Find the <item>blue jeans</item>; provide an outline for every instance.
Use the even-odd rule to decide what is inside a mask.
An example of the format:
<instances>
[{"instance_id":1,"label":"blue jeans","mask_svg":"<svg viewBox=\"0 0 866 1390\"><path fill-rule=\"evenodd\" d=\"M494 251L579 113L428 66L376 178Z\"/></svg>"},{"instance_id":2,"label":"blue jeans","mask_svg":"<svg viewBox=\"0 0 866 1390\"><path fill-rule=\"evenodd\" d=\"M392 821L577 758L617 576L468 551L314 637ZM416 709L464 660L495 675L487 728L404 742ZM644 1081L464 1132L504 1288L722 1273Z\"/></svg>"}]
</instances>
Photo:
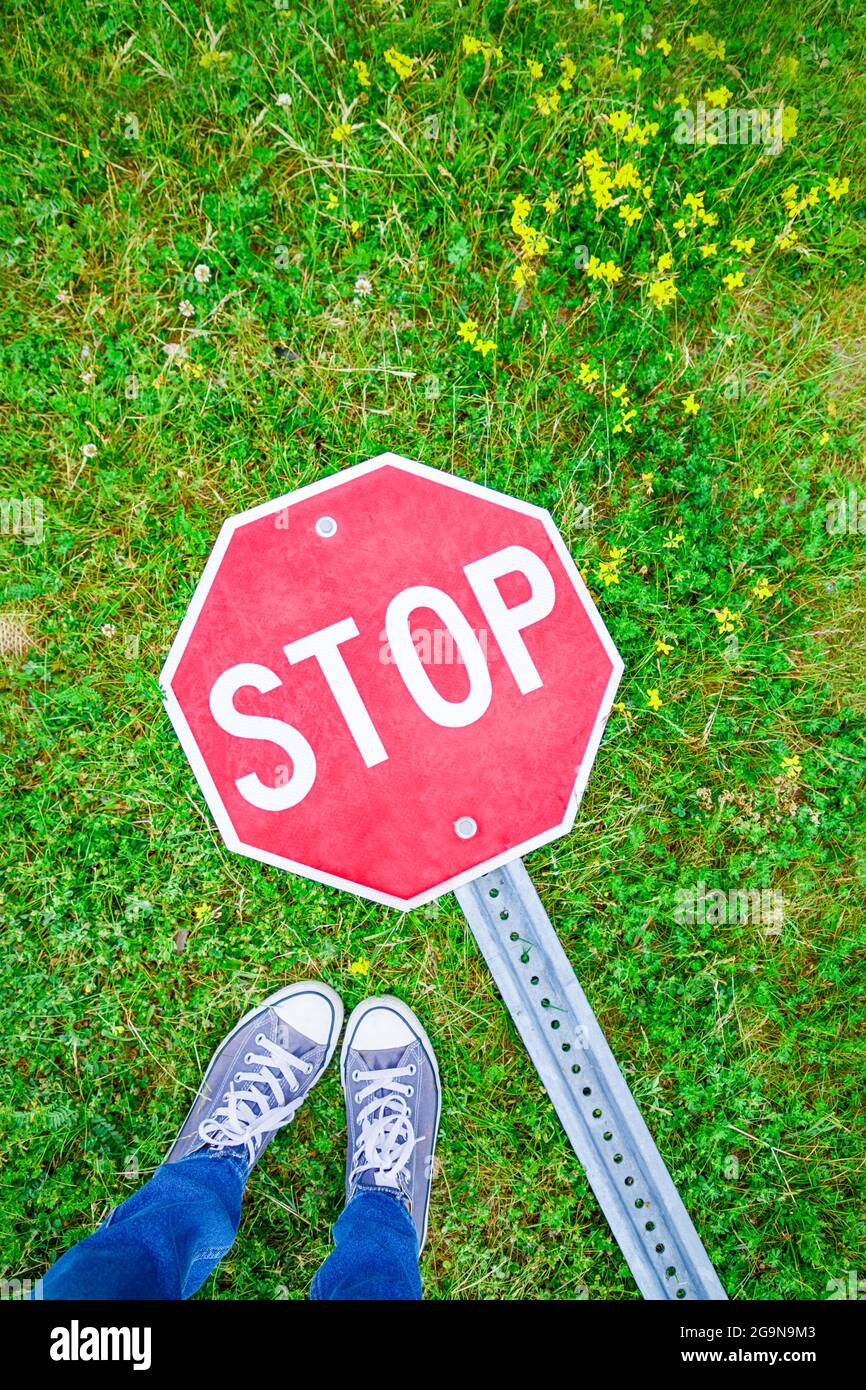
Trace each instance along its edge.
<instances>
[{"instance_id":1,"label":"blue jeans","mask_svg":"<svg viewBox=\"0 0 866 1390\"><path fill-rule=\"evenodd\" d=\"M233 1244L237 1232L247 1174L245 1161L239 1152L202 1150L176 1163L161 1166L139 1190L111 1212L101 1228L66 1252L44 1276L42 1296L46 1299L186 1299L196 1292ZM310 1297L321 1300L413 1300L421 1298L417 1239L412 1218L394 1194L363 1188L356 1193L333 1226L335 1248L315 1275Z\"/></svg>"}]
</instances>

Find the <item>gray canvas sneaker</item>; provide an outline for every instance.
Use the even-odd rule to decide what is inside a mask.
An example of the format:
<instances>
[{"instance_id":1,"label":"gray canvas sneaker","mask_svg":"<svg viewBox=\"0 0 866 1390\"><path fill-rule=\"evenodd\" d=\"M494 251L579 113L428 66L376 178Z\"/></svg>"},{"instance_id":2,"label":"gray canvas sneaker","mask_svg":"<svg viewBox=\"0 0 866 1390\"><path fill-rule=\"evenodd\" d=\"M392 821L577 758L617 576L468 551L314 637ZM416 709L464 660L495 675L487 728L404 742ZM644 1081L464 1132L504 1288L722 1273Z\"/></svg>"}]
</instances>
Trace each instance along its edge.
<instances>
[{"instance_id":1,"label":"gray canvas sneaker","mask_svg":"<svg viewBox=\"0 0 866 1390\"><path fill-rule=\"evenodd\" d=\"M218 1150L241 1147L246 1149L248 1170L252 1169L276 1131L288 1123L323 1072L335 1050L344 1014L341 1000L334 990L319 982L300 982L279 990L245 1015L221 1043L210 1062L191 1108L165 1162L176 1162L203 1148Z\"/></svg>"},{"instance_id":2,"label":"gray canvas sneaker","mask_svg":"<svg viewBox=\"0 0 866 1390\"><path fill-rule=\"evenodd\" d=\"M346 1195L348 1202L360 1187L390 1191L404 1201L415 1223L420 1251L426 1238L434 1152L441 1107L441 1091L437 1063L430 1040L414 1013L401 1000L388 995L365 1000L351 1012L341 1052L341 1077L346 1100L348 1141Z\"/></svg>"}]
</instances>

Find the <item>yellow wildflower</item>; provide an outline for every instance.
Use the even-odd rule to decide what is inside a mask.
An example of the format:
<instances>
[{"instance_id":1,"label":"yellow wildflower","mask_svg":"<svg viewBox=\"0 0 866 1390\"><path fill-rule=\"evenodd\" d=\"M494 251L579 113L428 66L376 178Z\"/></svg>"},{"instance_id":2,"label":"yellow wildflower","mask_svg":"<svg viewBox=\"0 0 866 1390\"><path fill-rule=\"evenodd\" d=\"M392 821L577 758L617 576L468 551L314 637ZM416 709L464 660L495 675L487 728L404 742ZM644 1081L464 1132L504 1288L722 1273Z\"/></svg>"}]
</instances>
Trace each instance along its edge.
<instances>
[{"instance_id":1,"label":"yellow wildflower","mask_svg":"<svg viewBox=\"0 0 866 1390\"><path fill-rule=\"evenodd\" d=\"M677 294L677 290L672 279L668 279L655 282L649 287L649 298L658 308L664 308L673 301Z\"/></svg>"},{"instance_id":2,"label":"yellow wildflower","mask_svg":"<svg viewBox=\"0 0 866 1390\"><path fill-rule=\"evenodd\" d=\"M744 273L740 271L739 272L728 274L723 277L723 283L732 291L743 286L744 282Z\"/></svg>"},{"instance_id":3,"label":"yellow wildflower","mask_svg":"<svg viewBox=\"0 0 866 1390\"><path fill-rule=\"evenodd\" d=\"M688 394L683 403L684 413L687 416L692 416L697 414L701 408L700 404L695 397L693 392Z\"/></svg>"},{"instance_id":4,"label":"yellow wildflower","mask_svg":"<svg viewBox=\"0 0 866 1390\"><path fill-rule=\"evenodd\" d=\"M768 599L774 592L773 588L764 577L760 577L754 586L752 592L754 597L761 601Z\"/></svg>"},{"instance_id":5,"label":"yellow wildflower","mask_svg":"<svg viewBox=\"0 0 866 1390\"><path fill-rule=\"evenodd\" d=\"M755 243L755 238L741 238L735 235L730 242L731 247L738 252L747 256L751 256Z\"/></svg>"},{"instance_id":6,"label":"yellow wildflower","mask_svg":"<svg viewBox=\"0 0 866 1390\"><path fill-rule=\"evenodd\" d=\"M344 142L348 139L352 132L352 127L350 123L346 122L339 122L331 129L331 138L333 142L338 143Z\"/></svg>"},{"instance_id":7,"label":"yellow wildflower","mask_svg":"<svg viewBox=\"0 0 866 1390\"><path fill-rule=\"evenodd\" d=\"M543 75L543 66L539 61L532 59L527 59L526 66L531 78L538 81Z\"/></svg>"},{"instance_id":8,"label":"yellow wildflower","mask_svg":"<svg viewBox=\"0 0 866 1390\"><path fill-rule=\"evenodd\" d=\"M669 530L663 544L663 548L668 549L678 549L684 543L685 537L683 532L674 533Z\"/></svg>"},{"instance_id":9,"label":"yellow wildflower","mask_svg":"<svg viewBox=\"0 0 866 1390\"><path fill-rule=\"evenodd\" d=\"M657 638L654 645L656 653L666 655L670 653L673 649L670 644L659 638Z\"/></svg>"},{"instance_id":10,"label":"yellow wildflower","mask_svg":"<svg viewBox=\"0 0 866 1390\"><path fill-rule=\"evenodd\" d=\"M714 609L712 610L716 619L720 633L730 633L734 631L736 615L726 606L721 609Z\"/></svg>"},{"instance_id":11,"label":"yellow wildflower","mask_svg":"<svg viewBox=\"0 0 866 1390\"><path fill-rule=\"evenodd\" d=\"M481 339L479 336L473 345L473 350L480 353L485 358L490 353L496 351L496 345L494 340L490 339Z\"/></svg>"},{"instance_id":12,"label":"yellow wildflower","mask_svg":"<svg viewBox=\"0 0 866 1390\"><path fill-rule=\"evenodd\" d=\"M706 90L705 95L706 106L724 110L728 105L733 94L725 85L722 85L715 89Z\"/></svg>"},{"instance_id":13,"label":"yellow wildflower","mask_svg":"<svg viewBox=\"0 0 866 1390\"><path fill-rule=\"evenodd\" d=\"M476 341L478 334L479 326L477 321L473 318L469 317L458 326L458 335L462 341L472 344Z\"/></svg>"},{"instance_id":14,"label":"yellow wildflower","mask_svg":"<svg viewBox=\"0 0 866 1390\"><path fill-rule=\"evenodd\" d=\"M796 780L802 770L802 765L799 756L795 754L791 756L787 756L782 759L782 766L786 777L790 780Z\"/></svg>"},{"instance_id":15,"label":"yellow wildflower","mask_svg":"<svg viewBox=\"0 0 866 1390\"><path fill-rule=\"evenodd\" d=\"M352 65L357 77L360 86L364 88L369 88L371 84L370 72L367 63L362 60L355 60Z\"/></svg>"},{"instance_id":16,"label":"yellow wildflower","mask_svg":"<svg viewBox=\"0 0 866 1390\"><path fill-rule=\"evenodd\" d=\"M826 190L829 198L833 201L837 201L849 192L850 184L850 179L844 176L841 180L831 176L826 183Z\"/></svg>"},{"instance_id":17,"label":"yellow wildflower","mask_svg":"<svg viewBox=\"0 0 866 1390\"><path fill-rule=\"evenodd\" d=\"M414 57L403 53L392 46L385 50L384 55L385 60L394 71L401 81L410 77L414 69L416 61Z\"/></svg>"},{"instance_id":18,"label":"yellow wildflower","mask_svg":"<svg viewBox=\"0 0 866 1390\"><path fill-rule=\"evenodd\" d=\"M656 711L662 708L663 703L661 699L660 694L657 688L652 688L646 692L647 705L650 710Z\"/></svg>"}]
</instances>

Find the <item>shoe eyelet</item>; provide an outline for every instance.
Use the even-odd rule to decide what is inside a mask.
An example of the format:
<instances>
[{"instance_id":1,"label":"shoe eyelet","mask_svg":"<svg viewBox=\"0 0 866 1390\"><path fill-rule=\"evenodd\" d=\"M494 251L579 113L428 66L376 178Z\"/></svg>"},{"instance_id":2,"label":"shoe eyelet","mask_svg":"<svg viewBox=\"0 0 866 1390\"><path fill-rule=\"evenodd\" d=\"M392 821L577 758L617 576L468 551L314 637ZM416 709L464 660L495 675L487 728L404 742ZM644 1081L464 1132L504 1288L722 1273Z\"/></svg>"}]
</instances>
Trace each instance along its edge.
<instances>
[{"instance_id":1,"label":"shoe eyelet","mask_svg":"<svg viewBox=\"0 0 866 1390\"><path fill-rule=\"evenodd\" d=\"M354 1097L355 1104L359 1104L360 1102L361 1096L360 1098L360 1093L356 1093Z\"/></svg>"},{"instance_id":2,"label":"shoe eyelet","mask_svg":"<svg viewBox=\"0 0 866 1390\"><path fill-rule=\"evenodd\" d=\"M244 1057L244 1063L248 1065L253 1062L253 1053L247 1053Z\"/></svg>"},{"instance_id":3,"label":"shoe eyelet","mask_svg":"<svg viewBox=\"0 0 866 1390\"><path fill-rule=\"evenodd\" d=\"M255 1040L257 1044L262 1045L266 1040L264 1034L260 1033L256 1035Z\"/></svg>"},{"instance_id":4,"label":"shoe eyelet","mask_svg":"<svg viewBox=\"0 0 866 1390\"><path fill-rule=\"evenodd\" d=\"M408 1073L411 1075L415 1075L417 1070L416 1064L411 1064L408 1069Z\"/></svg>"},{"instance_id":5,"label":"shoe eyelet","mask_svg":"<svg viewBox=\"0 0 866 1390\"><path fill-rule=\"evenodd\" d=\"M236 1082L240 1081L242 1078L242 1074L240 1073L236 1073L234 1079Z\"/></svg>"},{"instance_id":6,"label":"shoe eyelet","mask_svg":"<svg viewBox=\"0 0 866 1390\"><path fill-rule=\"evenodd\" d=\"M412 1086L408 1086L410 1087L407 1087L407 1095L411 1097L412 1096L414 1095L414 1089Z\"/></svg>"},{"instance_id":7,"label":"shoe eyelet","mask_svg":"<svg viewBox=\"0 0 866 1390\"><path fill-rule=\"evenodd\" d=\"M360 1079L360 1072L357 1070L353 1070L352 1075L352 1080L357 1083Z\"/></svg>"}]
</instances>

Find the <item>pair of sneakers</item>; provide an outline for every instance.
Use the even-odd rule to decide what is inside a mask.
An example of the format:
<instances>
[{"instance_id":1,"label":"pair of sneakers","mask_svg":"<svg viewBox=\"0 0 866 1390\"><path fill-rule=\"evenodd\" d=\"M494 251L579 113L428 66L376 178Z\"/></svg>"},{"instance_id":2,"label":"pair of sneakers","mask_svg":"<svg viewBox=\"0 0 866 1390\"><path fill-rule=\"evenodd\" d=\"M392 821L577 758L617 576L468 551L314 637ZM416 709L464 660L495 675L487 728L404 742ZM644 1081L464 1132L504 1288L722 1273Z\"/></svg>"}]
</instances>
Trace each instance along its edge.
<instances>
[{"instance_id":1,"label":"pair of sneakers","mask_svg":"<svg viewBox=\"0 0 866 1390\"><path fill-rule=\"evenodd\" d=\"M165 1161L174 1163L202 1150L231 1151L243 1157L249 1174L275 1133L290 1122L329 1063L336 1048L344 1016L342 1001L332 988L317 982L299 982L277 991L245 1015L214 1052L186 1120ZM426 1236L434 1151L441 1107L441 1091L435 1054L420 1021L404 1003L391 995L362 1000L348 1018L339 1062L347 1115L346 1201L362 1186L389 1192L405 1204L414 1221L420 1251Z\"/></svg>"}]
</instances>

